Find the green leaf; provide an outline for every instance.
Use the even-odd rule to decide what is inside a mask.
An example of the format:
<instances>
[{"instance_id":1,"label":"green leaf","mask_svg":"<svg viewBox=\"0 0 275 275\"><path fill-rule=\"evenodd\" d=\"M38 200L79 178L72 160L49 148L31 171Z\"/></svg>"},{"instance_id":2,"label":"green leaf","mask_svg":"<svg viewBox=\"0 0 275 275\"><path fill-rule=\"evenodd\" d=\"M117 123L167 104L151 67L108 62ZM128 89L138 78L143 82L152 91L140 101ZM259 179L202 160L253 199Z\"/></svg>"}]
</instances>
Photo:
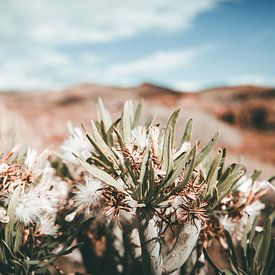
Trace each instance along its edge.
<instances>
[{"instance_id":1,"label":"green leaf","mask_svg":"<svg viewBox=\"0 0 275 275\"><path fill-rule=\"evenodd\" d=\"M93 176L98 179L107 184L113 187L122 192L125 192L123 186L123 185L120 181L116 180L107 173L106 172L101 170L96 167L89 164L85 161L84 161L75 155L78 160L82 166L88 172Z\"/></svg>"},{"instance_id":2,"label":"green leaf","mask_svg":"<svg viewBox=\"0 0 275 275\"><path fill-rule=\"evenodd\" d=\"M131 137L132 125L132 104L130 101L126 101L124 105L124 108L122 116L122 130L123 134L124 142L128 142L129 138Z\"/></svg>"},{"instance_id":3,"label":"green leaf","mask_svg":"<svg viewBox=\"0 0 275 275\"><path fill-rule=\"evenodd\" d=\"M214 159L211 166L206 179L206 185L205 194L205 198L212 197L213 197L213 193L215 188L216 188L217 182L217 178L220 167L221 160L222 160L223 153L220 149L217 155Z\"/></svg>"},{"instance_id":4,"label":"green leaf","mask_svg":"<svg viewBox=\"0 0 275 275\"><path fill-rule=\"evenodd\" d=\"M238 260L237 253L234 246L233 242L229 233L227 232L229 231L224 230L225 235L230 251L230 257L235 268L237 269L239 265Z\"/></svg>"},{"instance_id":5,"label":"green leaf","mask_svg":"<svg viewBox=\"0 0 275 275\"><path fill-rule=\"evenodd\" d=\"M256 217L253 222L251 229L249 233L249 243L250 245L254 242L253 241L255 234L256 227L259 221L259 217Z\"/></svg>"},{"instance_id":6,"label":"green leaf","mask_svg":"<svg viewBox=\"0 0 275 275\"><path fill-rule=\"evenodd\" d=\"M272 220L269 218L268 218L265 223L264 228L263 240L262 244L261 257L260 256L261 261L263 264L264 265L266 264L267 256L268 256L269 248L271 242L272 232Z\"/></svg>"},{"instance_id":7,"label":"green leaf","mask_svg":"<svg viewBox=\"0 0 275 275\"><path fill-rule=\"evenodd\" d=\"M135 111L133 122L132 128L133 128L137 127L140 119L143 107L143 100L140 100L138 105Z\"/></svg>"},{"instance_id":8,"label":"green leaf","mask_svg":"<svg viewBox=\"0 0 275 275\"><path fill-rule=\"evenodd\" d=\"M185 128L185 130L182 138L181 143L188 142L191 140L192 133L192 129L193 119L189 119L189 120Z\"/></svg>"},{"instance_id":9,"label":"green leaf","mask_svg":"<svg viewBox=\"0 0 275 275\"><path fill-rule=\"evenodd\" d=\"M162 170L166 171L167 176L173 168L173 158L172 153L173 141L173 137L172 128L173 127L169 126L170 127L170 131L166 132L168 133L168 138L164 140L163 149L163 157Z\"/></svg>"},{"instance_id":10,"label":"green leaf","mask_svg":"<svg viewBox=\"0 0 275 275\"><path fill-rule=\"evenodd\" d=\"M144 156L142 162L139 178L138 182L138 186L135 192L135 197L138 201L142 201L143 197L143 186L145 181L147 181L147 172L150 155L150 150L151 146L150 143L149 143L146 148L144 154Z\"/></svg>"},{"instance_id":11,"label":"green leaf","mask_svg":"<svg viewBox=\"0 0 275 275\"><path fill-rule=\"evenodd\" d=\"M18 200L20 196L21 188L20 184L14 191L11 197L8 208L7 212L7 216L9 216L10 220L8 224L6 225L5 230L5 242L6 242L8 247L13 247L13 235L14 227L16 222L15 218L15 214Z\"/></svg>"},{"instance_id":12,"label":"green leaf","mask_svg":"<svg viewBox=\"0 0 275 275\"><path fill-rule=\"evenodd\" d=\"M183 189L187 184L190 179L190 178L195 167L196 157L196 147L195 145L189 154L189 161L186 166L184 170L184 180L174 189L178 191L179 191Z\"/></svg>"},{"instance_id":13,"label":"green leaf","mask_svg":"<svg viewBox=\"0 0 275 275\"><path fill-rule=\"evenodd\" d=\"M154 116L153 115L149 115L149 116L145 122L144 124L146 128L149 128L153 122L154 118Z\"/></svg>"},{"instance_id":14,"label":"green leaf","mask_svg":"<svg viewBox=\"0 0 275 275\"><path fill-rule=\"evenodd\" d=\"M99 133L95 124L93 121L91 121L93 137L94 139L87 134L87 135L90 139L98 148L101 151L102 155L109 159L113 164L115 169L119 168L118 167L117 159L116 158L113 152L110 148L105 142Z\"/></svg>"},{"instance_id":15,"label":"green leaf","mask_svg":"<svg viewBox=\"0 0 275 275\"><path fill-rule=\"evenodd\" d=\"M210 152L216 143L219 137L219 132L215 134L215 135L201 151L197 156L196 158L195 167L197 167L205 158Z\"/></svg>"},{"instance_id":16,"label":"green leaf","mask_svg":"<svg viewBox=\"0 0 275 275\"><path fill-rule=\"evenodd\" d=\"M229 166L229 167L224 173L221 178L218 182L217 184L218 194L219 195L218 200L215 204L216 205L223 199L234 186L243 175L244 175L245 171L246 170L244 165L238 164L233 164Z\"/></svg>"},{"instance_id":17,"label":"green leaf","mask_svg":"<svg viewBox=\"0 0 275 275\"><path fill-rule=\"evenodd\" d=\"M217 179L219 180L221 178L223 171L225 161L226 155L226 148L223 148L222 151L222 159L220 163L220 168L218 172Z\"/></svg>"},{"instance_id":18,"label":"green leaf","mask_svg":"<svg viewBox=\"0 0 275 275\"><path fill-rule=\"evenodd\" d=\"M16 257L11 249L7 243L3 240L1 240L1 242L5 251L6 258L9 260L16 259Z\"/></svg>"},{"instance_id":19,"label":"green leaf","mask_svg":"<svg viewBox=\"0 0 275 275\"><path fill-rule=\"evenodd\" d=\"M150 202L153 198L155 190L155 177L153 163L151 159L149 161L148 178L148 182L149 186L148 187L148 191L146 195L145 202L146 203Z\"/></svg>"},{"instance_id":20,"label":"green leaf","mask_svg":"<svg viewBox=\"0 0 275 275\"><path fill-rule=\"evenodd\" d=\"M271 239L268 252L267 255L266 262L263 264L262 271L263 269L262 274L267 275L271 274L272 266L272 264L274 269L275 267L275 239Z\"/></svg>"},{"instance_id":21,"label":"green leaf","mask_svg":"<svg viewBox=\"0 0 275 275\"><path fill-rule=\"evenodd\" d=\"M167 173L165 177L163 180L160 184L158 190L160 190L163 188L165 188L171 186L175 181L182 173L183 171L187 166L187 161L190 160L190 154L188 153L182 153L174 162L174 167L172 171L168 174Z\"/></svg>"},{"instance_id":22,"label":"green leaf","mask_svg":"<svg viewBox=\"0 0 275 275\"><path fill-rule=\"evenodd\" d=\"M174 143L175 135L175 128L177 119L179 115L180 109L177 109L170 117L167 124L165 131L163 143L162 158L162 170L167 171L171 168L171 159L169 156L169 151L171 151Z\"/></svg>"},{"instance_id":23,"label":"green leaf","mask_svg":"<svg viewBox=\"0 0 275 275\"><path fill-rule=\"evenodd\" d=\"M100 117L102 121L104 126L105 131L106 133L111 126L112 124L112 119L110 113L107 111L101 98L99 98L98 101L98 109L100 116Z\"/></svg>"},{"instance_id":24,"label":"green leaf","mask_svg":"<svg viewBox=\"0 0 275 275\"><path fill-rule=\"evenodd\" d=\"M261 171L257 170L254 170L253 174L252 174L251 178L253 182L261 175Z\"/></svg>"},{"instance_id":25,"label":"green leaf","mask_svg":"<svg viewBox=\"0 0 275 275\"><path fill-rule=\"evenodd\" d=\"M24 229L24 225L20 224L18 224L16 230L16 232L14 244L14 250L13 250L14 252L18 251L22 243L23 233Z\"/></svg>"}]
</instances>

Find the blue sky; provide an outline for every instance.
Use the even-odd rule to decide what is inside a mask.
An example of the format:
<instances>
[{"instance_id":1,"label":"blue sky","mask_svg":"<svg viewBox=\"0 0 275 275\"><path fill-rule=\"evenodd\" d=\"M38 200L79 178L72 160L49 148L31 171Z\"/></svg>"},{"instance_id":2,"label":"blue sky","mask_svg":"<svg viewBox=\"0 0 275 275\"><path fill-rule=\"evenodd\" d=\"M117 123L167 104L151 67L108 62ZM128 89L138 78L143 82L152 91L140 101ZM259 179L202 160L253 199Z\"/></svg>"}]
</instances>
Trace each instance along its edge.
<instances>
[{"instance_id":1,"label":"blue sky","mask_svg":"<svg viewBox=\"0 0 275 275\"><path fill-rule=\"evenodd\" d=\"M275 1L261 0L145 0L83 0L79 1L69 0L0 0L0 89L62 89L69 86L84 83L92 83L121 86L134 86L146 81L180 90L195 91L213 86L249 84L275 86Z\"/></svg>"}]
</instances>

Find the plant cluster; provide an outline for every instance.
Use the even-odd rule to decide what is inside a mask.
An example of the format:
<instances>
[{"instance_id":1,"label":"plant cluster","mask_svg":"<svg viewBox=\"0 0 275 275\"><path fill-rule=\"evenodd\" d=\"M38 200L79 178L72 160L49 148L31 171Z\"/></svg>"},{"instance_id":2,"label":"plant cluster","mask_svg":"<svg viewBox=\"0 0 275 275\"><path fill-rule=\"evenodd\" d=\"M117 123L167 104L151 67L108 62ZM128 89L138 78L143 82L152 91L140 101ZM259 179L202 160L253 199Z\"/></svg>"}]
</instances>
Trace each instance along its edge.
<instances>
[{"instance_id":1,"label":"plant cluster","mask_svg":"<svg viewBox=\"0 0 275 275\"><path fill-rule=\"evenodd\" d=\"M142 122L142 102L135 107L130 100L125 103L121 116L114 121L100 99L98 100L98 121L92 121L90 126L79 128L69 125L70 135L61 146L59 151L52 154L45 152L39 156L34 150L29 150L23 155L15 148L2 157L0 167L0 232L1 236L0 255L0 269L6 274L52 273L61 272L56 258L69 253L76 247L81 253L86 272L92 274L179 274L180 270L186 274L202 274L207 268L207 260L217 273L244 274L269 274L273 267L274 253L259 254L269 241L269 251L273 250L272 231L273 218L269 219L263 227L257 224L262 209L271 214L272 209L268 209L261 200L262 196L274 188L269 181L257 181L258 172L247 178L245 165L235 163L225 166L226 149L216 151L215 145L218 139L218 133L204 146L197 142L192 142L192 119L188 122L179 140L176 136L176 124L179 114L179 109L173 113L164 128L150 118ZM220 269L214 262L208 252L215 240L229 256L230 269L226 270ZM241 247L240 256L236 251ZM252 267L251 262L258 263ZM238 259L244 259L241 263Z\"/></svg>"}]
</instances>

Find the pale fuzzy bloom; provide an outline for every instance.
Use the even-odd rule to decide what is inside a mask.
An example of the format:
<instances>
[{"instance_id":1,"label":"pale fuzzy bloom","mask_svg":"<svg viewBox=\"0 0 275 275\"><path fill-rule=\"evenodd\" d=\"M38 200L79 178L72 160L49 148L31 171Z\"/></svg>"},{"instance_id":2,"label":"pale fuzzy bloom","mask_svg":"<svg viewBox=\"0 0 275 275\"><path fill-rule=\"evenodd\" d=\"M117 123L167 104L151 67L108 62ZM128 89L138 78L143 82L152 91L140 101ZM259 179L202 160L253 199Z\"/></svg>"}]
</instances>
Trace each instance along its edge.
<instances>
[{"instance_id":1,"label":"pale fuzzy bloom","mask_svg":"<svg viewBox=\"0 0 275 275\"><path fill-rule=\"evenodd\" d=\"M254 184L252 179L247 177L248 176L244 176L239 180L239 184L237 190L243 193L247 196L248 196L250 192L256 193L262 190L271 188L274 192L275 189L273 185L268 181L267 180L259 181L254 181Z\"/></svg>"},{"instance_id":2,"label":"pale fuzzy bloom","mask_svg":"<svg viewBox=\"0 0 275 275\"><path fill-rule=\"evenodd\" d=\"M15 213L16 219L23 223L27 225L34 223L39 222L44 215L51 215L55 213L55 210L48 199L46 198L41 194L34 188L30 189L28 192L21 195L18 201L18 202Z\"/></svg>"},{"instance_id":3,"label":"pale fuzzy bloom","mask_svg":"<svg viewBox=\"0 0 275 275\"><path fill-rule=\"evenodd\" d=\"M76 205L79 206L89 209L91 206L95 207L99 206L99 205L101 201L101 195L102 191L100 189L104 187L104 186L101 181L100 181L89 176L85 176L84 180L86 184L78 184L77 187L78 191L75 192L75 197Z\"/></svg>"},{"instance_id":4,"label":"pale fuzzy bloom","mask_svg":"<svg viewBox=\"0 0 275 275\"><path fill-rule=\"evenodd\" d=\"M55 170L51 167L49 162L48 161L45 167L41 178L39 182L39 184L36 188L38 189L40 193L42 193L47 196L49 200L51 200L53 204L59 204L63 202L67 199L69 192L69 188L68 184L59 177L55 176Z\"/></svg>"},{"instance_id":5,"label":"pale fuzzy bloom","mask_svg":"<svg viewBox=\"0 0 275 275\"><path fill-rule=\"evenodd\" d=\"M91 153L91 145L88 140L87 138L81 129L77 127L73 128L71 125L69 128L71 136L66 140L64 142L60 147L61 153L66 161L67 161L73 164L78 164L78 160L76 158L73 154L73 153L81 158L85 160L90 157Z\"/></svg>"},{"instance_id":6,"label":"pale fuzzy bloom","mask_svg":"<svg viewBox=\"0 0 275 275\"><path fill-rule=\"evenodd\" d=\"M50 191L51 196L55 197L59 202L65 202L68 196L70 189L67 183L59 178L56 178L55 181L54 185L53 185L51 190Z\"/></svg>"},{"instance_id":7,"label":"pale fuzzy bloom","mask_svg":"<svg viewBox=\"0 0 275 275\"><path fill-rule=\"evenodd\" d=\"M261 210L265 208L265 204L261 202L258 200L254 201L253 203L246 206L245 205L244 211L249 217L250 220L254 220L254 218L260 214Z\"/></svg>"},{"instance_id":8,"label":"pale fuzzy bloom","mask_svg":"<svg viewBox=\"0 0 275 275\"><path fill-rule=\"evenodd\" d=\"M191 143L189 142L184 142L181 147L173 156L174 159L178 158L181 154L187 152L191 150Z\"/></svg>"},{"instance_id":9,"label":"pale fuzzy bloom","mask_svg":"<svg viewBox=\"0 0 275 275\"><path fill-rule=\"evenodd\" d=\"M39 176L44 172L46 160L48 158L49 152L47 149L45 150L40 154L38 154L37 150L30 148L27 151L26 157L24 163L28 169L30 169L32 173L32 176L35 177Z\"/></svg>"},{"instance_id":10,"label":"pale fuzzy bloom","mask_svg":"<svg viewBox=\"0 0 275 275\"><path fill-rule=\"evenodd\" d=\"M37 228L36 229L36 233L43 235L49 235L53 236L56 235L58 228L55 224L54 219L46 216L41 218Z\"/></svg>"},{"instance_id":11,"label":"pale fuzzy bloom","mask_svg":"<svg viewBox=\"0 0 275 275\"><path fill-rule=\"evenodd\" d=\"M2 207L0 207L0 223L8 223L10 219L7 215L7 214L6 210Z\"/></svg>"},{"instance_id":12,"label":"pale fuzzy bloom","mask_svg":"<svg viewBox=\"0 0 275 275\"><path fill-rule=\"evenodd\" d=\"M245 226L249 223L253 223L254 219L261 214L261 210L265 208L265 204L261 203L258 199L251 204L244 207L244 214L240 220L236 221L226 216L222 217L219 218L220 222L223 226L230 234L231 235L234 242L240 241L242 238L243 233L245 229Z\"/></svg>"},{"instance_id":13,"label":"pale fuzzy bloom","mask_svg":"<svg viewBox=\"0 0 275 275\"><path fill-rule=\"evenodd\" d=\"M146 128L143 126L139 126L135 128L131 131L131 137L129 141L129 142L134 144L138 146L140 149L144 149L147 146L148 142L148 137L146 132Z\"/></svg>"}]
</instances>

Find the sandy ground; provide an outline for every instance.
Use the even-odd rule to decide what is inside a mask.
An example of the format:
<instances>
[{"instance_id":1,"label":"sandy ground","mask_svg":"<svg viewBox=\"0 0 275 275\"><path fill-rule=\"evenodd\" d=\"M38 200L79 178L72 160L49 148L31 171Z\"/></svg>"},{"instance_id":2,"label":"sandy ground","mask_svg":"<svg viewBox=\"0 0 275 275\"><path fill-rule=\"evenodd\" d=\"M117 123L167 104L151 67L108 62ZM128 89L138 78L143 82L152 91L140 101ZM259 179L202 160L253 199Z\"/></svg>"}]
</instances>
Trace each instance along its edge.
<instances>
[{"instance_id":1,"label":"sandy ground","mask_svg":"<svg viewBox=\"0 0 275 275\"><path fill-rule=\"evenodd\" d=\"M144 115L152 114L157 122L165 122L174 109L180 107L181 111L177 129L178 136L180 136L188 119L192 117L194 121L193 136L194 140L200 140L202 145L218 131L221 133L218 147L227 147L229 160L237 161L244 160L250 172L256 169L263 171L262 177L268 178L275 174L275 130L273 118L275 118L275 94L273 89L245 86L246 87L218 88L194 94L188 93L180 93L148 84L132 88L119 88L85 84L58 92L51 92L47 91L41 92L0 92L1 116L0 122L3 126L3 121L12 128L16 128L16 133L10 144L19 141L35 147L42 148L46 146L56 149L68 135L67 122L71 120L74 125L85 124L89 128L90 119L96 119L96 105L98 97L102 98L114 117L118 117L125 100L132 99L135 103L144 98ZM254 109L250 110L252 106L259 106L267 112L266 121L258 121L254 123L265 123L265 130L257 125L246 125L247 117L253 116ZM227 114L234 115L234 123L225 120Z\"/></svg>"}]
</instances>

